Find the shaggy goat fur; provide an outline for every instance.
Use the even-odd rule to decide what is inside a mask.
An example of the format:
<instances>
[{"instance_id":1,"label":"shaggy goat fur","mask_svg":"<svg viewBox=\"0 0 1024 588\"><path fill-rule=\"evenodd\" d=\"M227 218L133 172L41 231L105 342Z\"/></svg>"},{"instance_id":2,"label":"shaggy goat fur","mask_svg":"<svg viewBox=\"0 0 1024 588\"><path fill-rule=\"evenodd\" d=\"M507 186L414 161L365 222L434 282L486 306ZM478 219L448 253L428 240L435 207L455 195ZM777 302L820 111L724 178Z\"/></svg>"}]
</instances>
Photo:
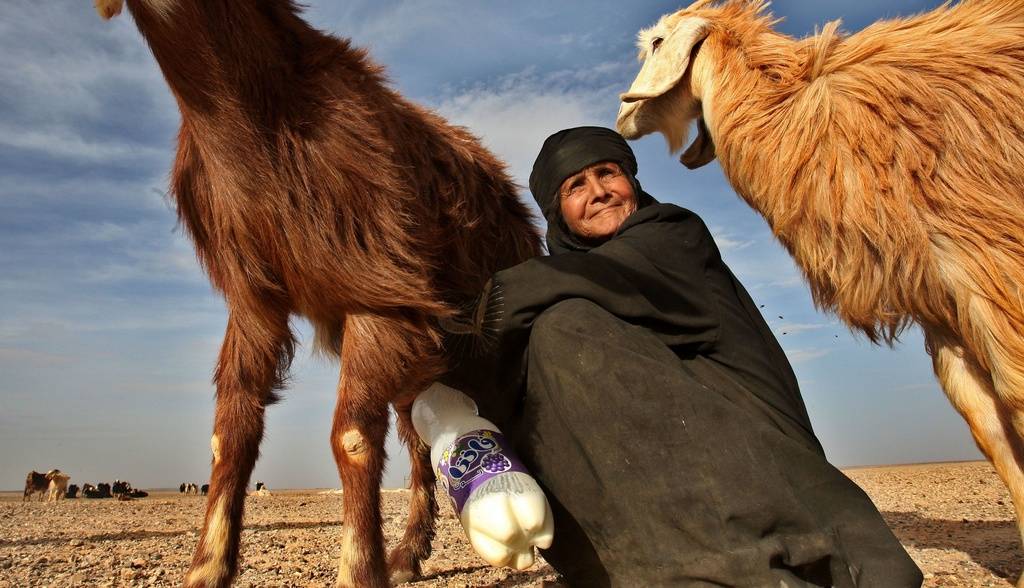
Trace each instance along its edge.
<instances>
[{"instance_id":1,"label":"shaggy goat fur","mask_svg":"<svg viewBox=\"0 0 1024 588\"><path fill-rule=\"evenodd\" d=\"M132 16L149 45L179 105L182 119L171 185L180 218L214 287L224 294L228 310L227 330L215 373L217 400L212 441L213 466L204 527L185 586L227 586L236 574L243 503L263 432L264 410L282 386L295 347L289 316L305 315L315 327L317 347L342 359L331 442L344 490L344 523L338 586L380 588L389 585L378 506L390 401L399 413L399 432L412 454L412 494L409 525L388 563L397 581L419 574L419 561L429 556L436 508L428 449L417 438L408 414L414 396L446 370L437 319L452 315L452 302L475 296L492 273L540 253L540 237L504 168L474 137L389 90L381 70L360 50L308 26L290 0L126 0ZM120 11L123 0L97 0L97 10L108 19Z\"/></svg>"},{"instance_id":2,"label":"shaggy goat fur","mask_svg":"<svg viewBox=\"0 0 1024 588\"><path fill-rule=\"evenodd\" d=\"M630 91L624 94L617 126L629 138L662 131L674 152L684 145L688 124L699 119L701 135L681 159L693 167L717 157L735 191L763 216L802 269L817 303L875 341L893 342L904 327L915 322L923 328L937 374L948 396L970 425L975 440L1009 487L1020 521L1024 517L1024 187L1024 0L968 0L909 18L879 22L845 38L834 21L813 37L798 41L774 31L766 1L732 0L718 4L703 0L640 33L642 69Z\"/></svg>"}]
</instances>

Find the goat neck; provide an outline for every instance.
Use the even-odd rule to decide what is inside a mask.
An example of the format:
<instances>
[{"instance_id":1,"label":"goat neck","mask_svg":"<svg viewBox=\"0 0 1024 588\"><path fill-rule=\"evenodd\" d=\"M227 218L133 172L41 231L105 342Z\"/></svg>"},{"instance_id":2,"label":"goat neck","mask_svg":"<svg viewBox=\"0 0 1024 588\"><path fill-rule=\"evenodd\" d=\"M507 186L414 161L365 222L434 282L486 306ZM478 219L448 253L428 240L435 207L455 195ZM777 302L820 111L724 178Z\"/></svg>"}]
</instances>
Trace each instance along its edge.
<instances>
[{"instance_id":1,"label":"goat neck","mask_svg":"<svg viewBox=\"0 0 1024 588\"><path fill-rule=\"evenodd\" d=\"M765 174L778 172L779 147L792 142L792 129L821 122L814 120L820 113L806 111L796 99L808 85L802 77L804 66L800 59L798 41L765 28L757 28L751 23L727 22L707 39L695 58L691 74L691 89L700 106L703 122L715 145L716 155L723 169L740 196L764 215L773 228L782 229L796 218L810 212L797 202L799 195L792 193L793 201L781 202L765 189ZM805 133L824 134L824 125L805 128Z\"/></svg>"},{"instance_id":2,"label":"goat neck","mask_svg":"<svg viewBox=\"0 0 1024 588\"><path fill-rule=\"evenodd\" d=\"M302 103L296 96L304 86L301 82L317 72L316 64L328 58L326 47L337 50L338 44L303 21L291 0L271 0L259 3L224 0L125 0L137 26L150 47L184 115L217 117L224 119L225 111L236 110L269 123L288 118L294 113L277 111L283 105ZM342 42L342 47L348 51L348 43Z\"/></svg>"}]
</instances>

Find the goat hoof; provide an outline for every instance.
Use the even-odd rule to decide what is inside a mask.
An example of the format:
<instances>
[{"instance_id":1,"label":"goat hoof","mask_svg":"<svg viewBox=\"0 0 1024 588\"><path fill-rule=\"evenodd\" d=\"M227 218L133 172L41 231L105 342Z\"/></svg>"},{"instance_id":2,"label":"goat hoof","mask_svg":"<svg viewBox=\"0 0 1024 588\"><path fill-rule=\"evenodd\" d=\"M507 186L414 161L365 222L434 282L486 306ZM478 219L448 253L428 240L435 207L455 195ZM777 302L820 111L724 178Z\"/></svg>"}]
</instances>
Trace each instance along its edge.
<instances>
[{"instance_id":1,"label":"goat hoof","mask_svg":"<svg viewBox=\"0 0 1024 588\"><path fill-rule=\"evenodd\" d=\"M421 578L420 560L412 555L412 550L404 546L400 545L393 550L389 556L388 561L389 578L391 586L397 586Z\"/></svg>"},{"instance_id":2,"label":"goat hoof","mask_svg":"<svg viewBox=\"0 0 1024 588\"><path fill-rule=\"evenodd\" d=\"M390 577L390 582L392 586L396 586L413 581L419 576L410 571L404 570L402 571L392 571Z\"/></svg>"}]
</instances>

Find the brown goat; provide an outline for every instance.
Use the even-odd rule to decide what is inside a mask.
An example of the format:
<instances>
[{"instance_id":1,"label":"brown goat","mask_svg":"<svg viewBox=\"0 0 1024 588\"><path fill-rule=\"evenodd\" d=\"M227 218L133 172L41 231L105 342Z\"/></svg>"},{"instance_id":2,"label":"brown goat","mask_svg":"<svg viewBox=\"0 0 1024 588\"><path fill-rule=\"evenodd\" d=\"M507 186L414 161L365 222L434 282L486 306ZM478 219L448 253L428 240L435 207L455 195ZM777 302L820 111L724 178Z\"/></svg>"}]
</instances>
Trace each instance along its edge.
<instances>
[{"instance_id":1,"label":"brown goat","mask_svg":"<svg viewBox=\"0 0 1024 588\"><path fill-rule=\"evenodd\" d=\"M420 561L429 555L436 508L428 449L417 439L408 413L413 397L446 370L437 319L453 314L452 303L478 293L491 273L539 253L540 237L504 168L472 135L402 98L387 86L381 69L347 42L317 31L301 19L292 0L126 0L179 105L182 119L171 185L180 218L214 287L225 295L228 325L215 373L217 396L212 445L213 463L204 526L185 586L227 586L236 574L244 496L263 432L265 407L276 400L294 353L290 315L305 315L315 327L317 347L341 358L341 374L330 440L344 489L344 525L337 585L346 587L381 588L388 585L388 564L396 581L418 575ZM400 435L412 454L410 519L399 545L385 561L378 499L390 402L398 410ZM121 10L124 0L96 0L99 13L109 19Z\"/></svg>"},{"instance_id":2,"label":"brown goat","mask_svg":"<svg viewBox=\"0 0 1024 588\"><path fill-rule=\"evenodd\" d=\"M1024 0L967 0L906 19L883 21L845 38L837 33L838 23L829 23L819 35L798 41L772 30L773 21L762 0L733 0L718 4L704 0L667 17L640 35L642 69L620 108L618 129L630 139L656 131L664 133L673 152L684 146L688 124L698 119L699 137L681 158L691 168L718 158L735 191L763 216L806 275L816 303L875 341L893 342L904 327L915 322L923 329L937 376L954 406L968 422L976 442L1008 486L1020 524L1024 521L1024 117Z\"/></svg>"},{"instance_id":3,"label":"brown goat","mask_svg":"<svg viewBox=\"0 0 1024 588\"><path fill-rule=\"evenodd\" d=\"M33 494L39 493L39 500L42 501L46 494L50 480L47 475L33 470L27 474L23 494L23 502L30 500Z\"/></svg>"}]
</instances>

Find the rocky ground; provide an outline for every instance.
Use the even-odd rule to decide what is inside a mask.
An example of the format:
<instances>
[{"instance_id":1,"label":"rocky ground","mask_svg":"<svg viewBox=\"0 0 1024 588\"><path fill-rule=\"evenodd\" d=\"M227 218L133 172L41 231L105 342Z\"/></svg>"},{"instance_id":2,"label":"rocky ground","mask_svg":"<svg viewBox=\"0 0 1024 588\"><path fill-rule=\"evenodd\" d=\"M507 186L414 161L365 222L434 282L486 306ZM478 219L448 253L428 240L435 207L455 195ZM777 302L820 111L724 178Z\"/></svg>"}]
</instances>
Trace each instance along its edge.
<instances>
[{"instance_id":1,"label":"rocky ground","mask_svg":"<svg viewBox=\"0 0 1024 588\"><path fill-rule=\"evenodd\" d=\"M78 499L55 504L20 503L20 495L0 494L0 588L58 586L179 586L195 544L204 498L156 492L149 498L126 502ZM961 463L855 469L846 472L872 496L898 537L926 573L925 586L1012 586L1011 579L1024 568L1024 563L1008 494L987 463ZM249 497L243 538L244 566L236 587L331 586L334 578L334 559L341 532L341 496L310 491L286 491L267 497ZM445 503L432 558L425 564L425 578L407 587L527 587L558 586L557 575L545 564L523 572L489 568L469 550L457 521ZM407 495L404 491L385 491L383 503L386 535L394 541L403 526Z\"/></svg>"}]
</instances>

